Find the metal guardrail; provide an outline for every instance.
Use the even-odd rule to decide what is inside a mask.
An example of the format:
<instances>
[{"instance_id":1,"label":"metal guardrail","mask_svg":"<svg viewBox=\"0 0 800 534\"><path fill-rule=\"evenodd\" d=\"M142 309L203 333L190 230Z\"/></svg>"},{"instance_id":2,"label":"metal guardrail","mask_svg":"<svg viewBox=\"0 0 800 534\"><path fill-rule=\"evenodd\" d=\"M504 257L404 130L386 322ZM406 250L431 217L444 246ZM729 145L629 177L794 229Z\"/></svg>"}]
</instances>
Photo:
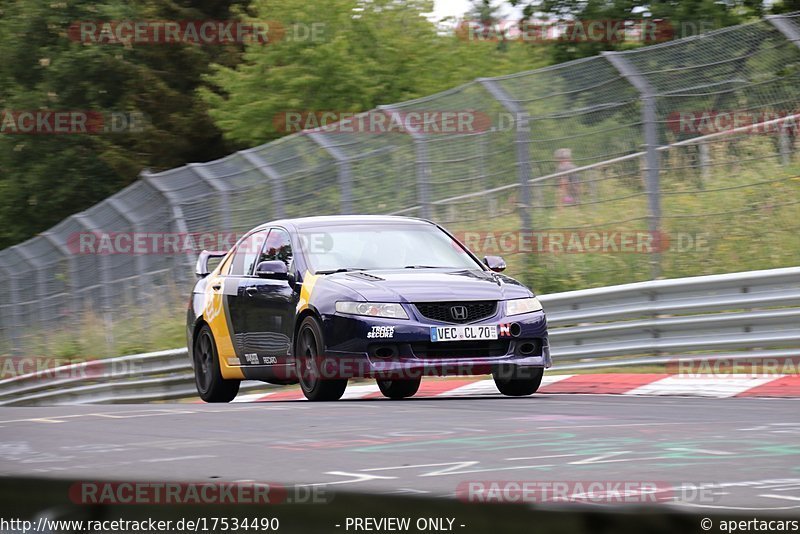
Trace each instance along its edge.
<instances>
[{"instance_id":1,"label":"metal guardrail","mask_svg":"<svg viewBox=\"0 0 800 534\"><path fill-rule=\"evenodd\" d=\"M637 283L541 296L551 326L550 339L554 357L559 369L574 369L664 363L676 357L691 358L693 353L717 353L724 350L726 357L742 358L799 355L800 351L800 267L788 268Z\"/></svg>"},{"instance_id":2,"label":"metal guardrail","mask_svg":"<svg viewBox=\"0 0 800 534\"><path fill-rule=\"evenodd\" d=\"M34 405L100 403L134 403L193 398L197 396L192 369L186 348L104 359L63 366L0 380L0 405ZM257 381L246 381L239 390L243 392L265 390L274 387Z\"/></svg>"},{"instance_id":3,"label":"metal guardrail","mask_svg":"<svg viewBox=\"0 0 800 534\"><path fill-rule=\"evenodd\" d=\"M800 267L636 283L540 296L548 317L553 358L558 369L588 369L669 363L679 355L683 359L700 359L722 354L729 358L787 357L800 355ZM0 380L0 405L145 402L196 397L191 368L186 349L176 349L82 363ZM261 382L243 382L241 391L252 391L271 387Z\"/></svg>"}]
</instances>

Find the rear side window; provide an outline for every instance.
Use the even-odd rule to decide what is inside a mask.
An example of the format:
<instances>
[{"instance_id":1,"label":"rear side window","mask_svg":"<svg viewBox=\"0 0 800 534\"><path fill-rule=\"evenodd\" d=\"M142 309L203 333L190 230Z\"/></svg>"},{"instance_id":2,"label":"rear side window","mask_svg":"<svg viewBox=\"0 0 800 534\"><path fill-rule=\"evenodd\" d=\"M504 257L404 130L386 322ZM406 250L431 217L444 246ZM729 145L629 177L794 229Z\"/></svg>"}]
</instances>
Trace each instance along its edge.
<instances>
[{"instance_id":1,"label":"rear side window","mask_svg":"<svg viewBox=\"0 0 800 534\"><path fill-rule=\"evenodd\" d=\"M253 271L258 257L267 236L267 231L263 230L252 234L247 237L238 245L233 258L230 270L228 274L232 276L243 276L250 275Z\"/></svg>"}]
</instances>

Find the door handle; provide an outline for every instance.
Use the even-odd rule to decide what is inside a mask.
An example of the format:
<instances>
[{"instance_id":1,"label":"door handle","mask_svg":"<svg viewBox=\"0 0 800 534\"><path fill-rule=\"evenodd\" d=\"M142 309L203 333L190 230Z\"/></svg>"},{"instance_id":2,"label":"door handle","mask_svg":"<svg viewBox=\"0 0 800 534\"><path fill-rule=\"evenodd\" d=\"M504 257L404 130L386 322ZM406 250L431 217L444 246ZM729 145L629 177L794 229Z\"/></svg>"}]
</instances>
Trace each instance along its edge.
<instances>
[{"instance_id":1,"label":"door handle","mask_svg":"<svg viewBox=\"0 0 800 534\"><path fill-rule=\"evenodd\" d=\"M221 288L221 284L214 284L211 286L213 290L219 290Z\"/></svg>"},{"instance_id":2,"label":"door handle","mask_svg":"<svg viewBox=\"0 0 800 534\"><path fill-rule=\"evenodd\" d=\"M254 286L250 286L245 289L245 291L247 295L252 297L253 296L257 293L258 289Z\"/></svg>"}]
</instances>

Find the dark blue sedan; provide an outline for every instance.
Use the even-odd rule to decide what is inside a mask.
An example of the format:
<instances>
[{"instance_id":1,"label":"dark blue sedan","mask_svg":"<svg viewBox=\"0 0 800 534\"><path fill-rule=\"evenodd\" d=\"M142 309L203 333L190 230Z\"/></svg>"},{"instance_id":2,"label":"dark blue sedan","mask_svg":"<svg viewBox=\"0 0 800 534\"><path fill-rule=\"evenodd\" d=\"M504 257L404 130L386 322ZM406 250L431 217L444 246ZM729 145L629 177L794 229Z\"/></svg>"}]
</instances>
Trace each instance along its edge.
<instances>
[{"instance_id":1,"label":"dark blue sedan","mask_svg":"<svg viewBox=\"0 0 800 534\"><path fill-rule=\"evenodd\" d=\"M384 396L394 399L414 396L423 376L492 374L500 393L513 396L530 395L538 389L545 369L551 365L545 316L537 297L520 282L498 273L506 268L502 258L490 256L481 261L442 227L423 219L383 216L333 216L279 220L259 226L244 235L230 251L201 253L197 263L197 280L190 302L187 320L187 340L199 394L206 402L229 402L237 395L241 379L253 379L275 384L299 383L308 400L339 400L350 378L375 378ZM220 258L214 270L208 269L211 258Z\"/></svg>"}]
</instances>

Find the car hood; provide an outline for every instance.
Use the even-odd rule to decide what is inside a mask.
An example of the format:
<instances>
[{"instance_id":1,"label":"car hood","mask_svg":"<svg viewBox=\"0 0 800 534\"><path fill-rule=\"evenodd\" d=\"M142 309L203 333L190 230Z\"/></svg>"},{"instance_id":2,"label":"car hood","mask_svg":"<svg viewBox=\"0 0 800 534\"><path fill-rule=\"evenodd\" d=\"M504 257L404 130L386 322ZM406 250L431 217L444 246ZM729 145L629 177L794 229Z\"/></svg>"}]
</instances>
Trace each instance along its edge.
<instances>
[{"instance_id":1,"label":"car hood","mask_svg":"<svg viewBox=\"0 0 800 534\"><path fill-rule=\"evenodd\" d=\"M529 297L532 293L527 288L512 278L492 272L476 270L418 269L403 269L399 270L372 270L326 275L330 282L345 286L358 293L367 301L380 302L419 302L477 300L502 300Z\"/></svg>"}]
</instances>

